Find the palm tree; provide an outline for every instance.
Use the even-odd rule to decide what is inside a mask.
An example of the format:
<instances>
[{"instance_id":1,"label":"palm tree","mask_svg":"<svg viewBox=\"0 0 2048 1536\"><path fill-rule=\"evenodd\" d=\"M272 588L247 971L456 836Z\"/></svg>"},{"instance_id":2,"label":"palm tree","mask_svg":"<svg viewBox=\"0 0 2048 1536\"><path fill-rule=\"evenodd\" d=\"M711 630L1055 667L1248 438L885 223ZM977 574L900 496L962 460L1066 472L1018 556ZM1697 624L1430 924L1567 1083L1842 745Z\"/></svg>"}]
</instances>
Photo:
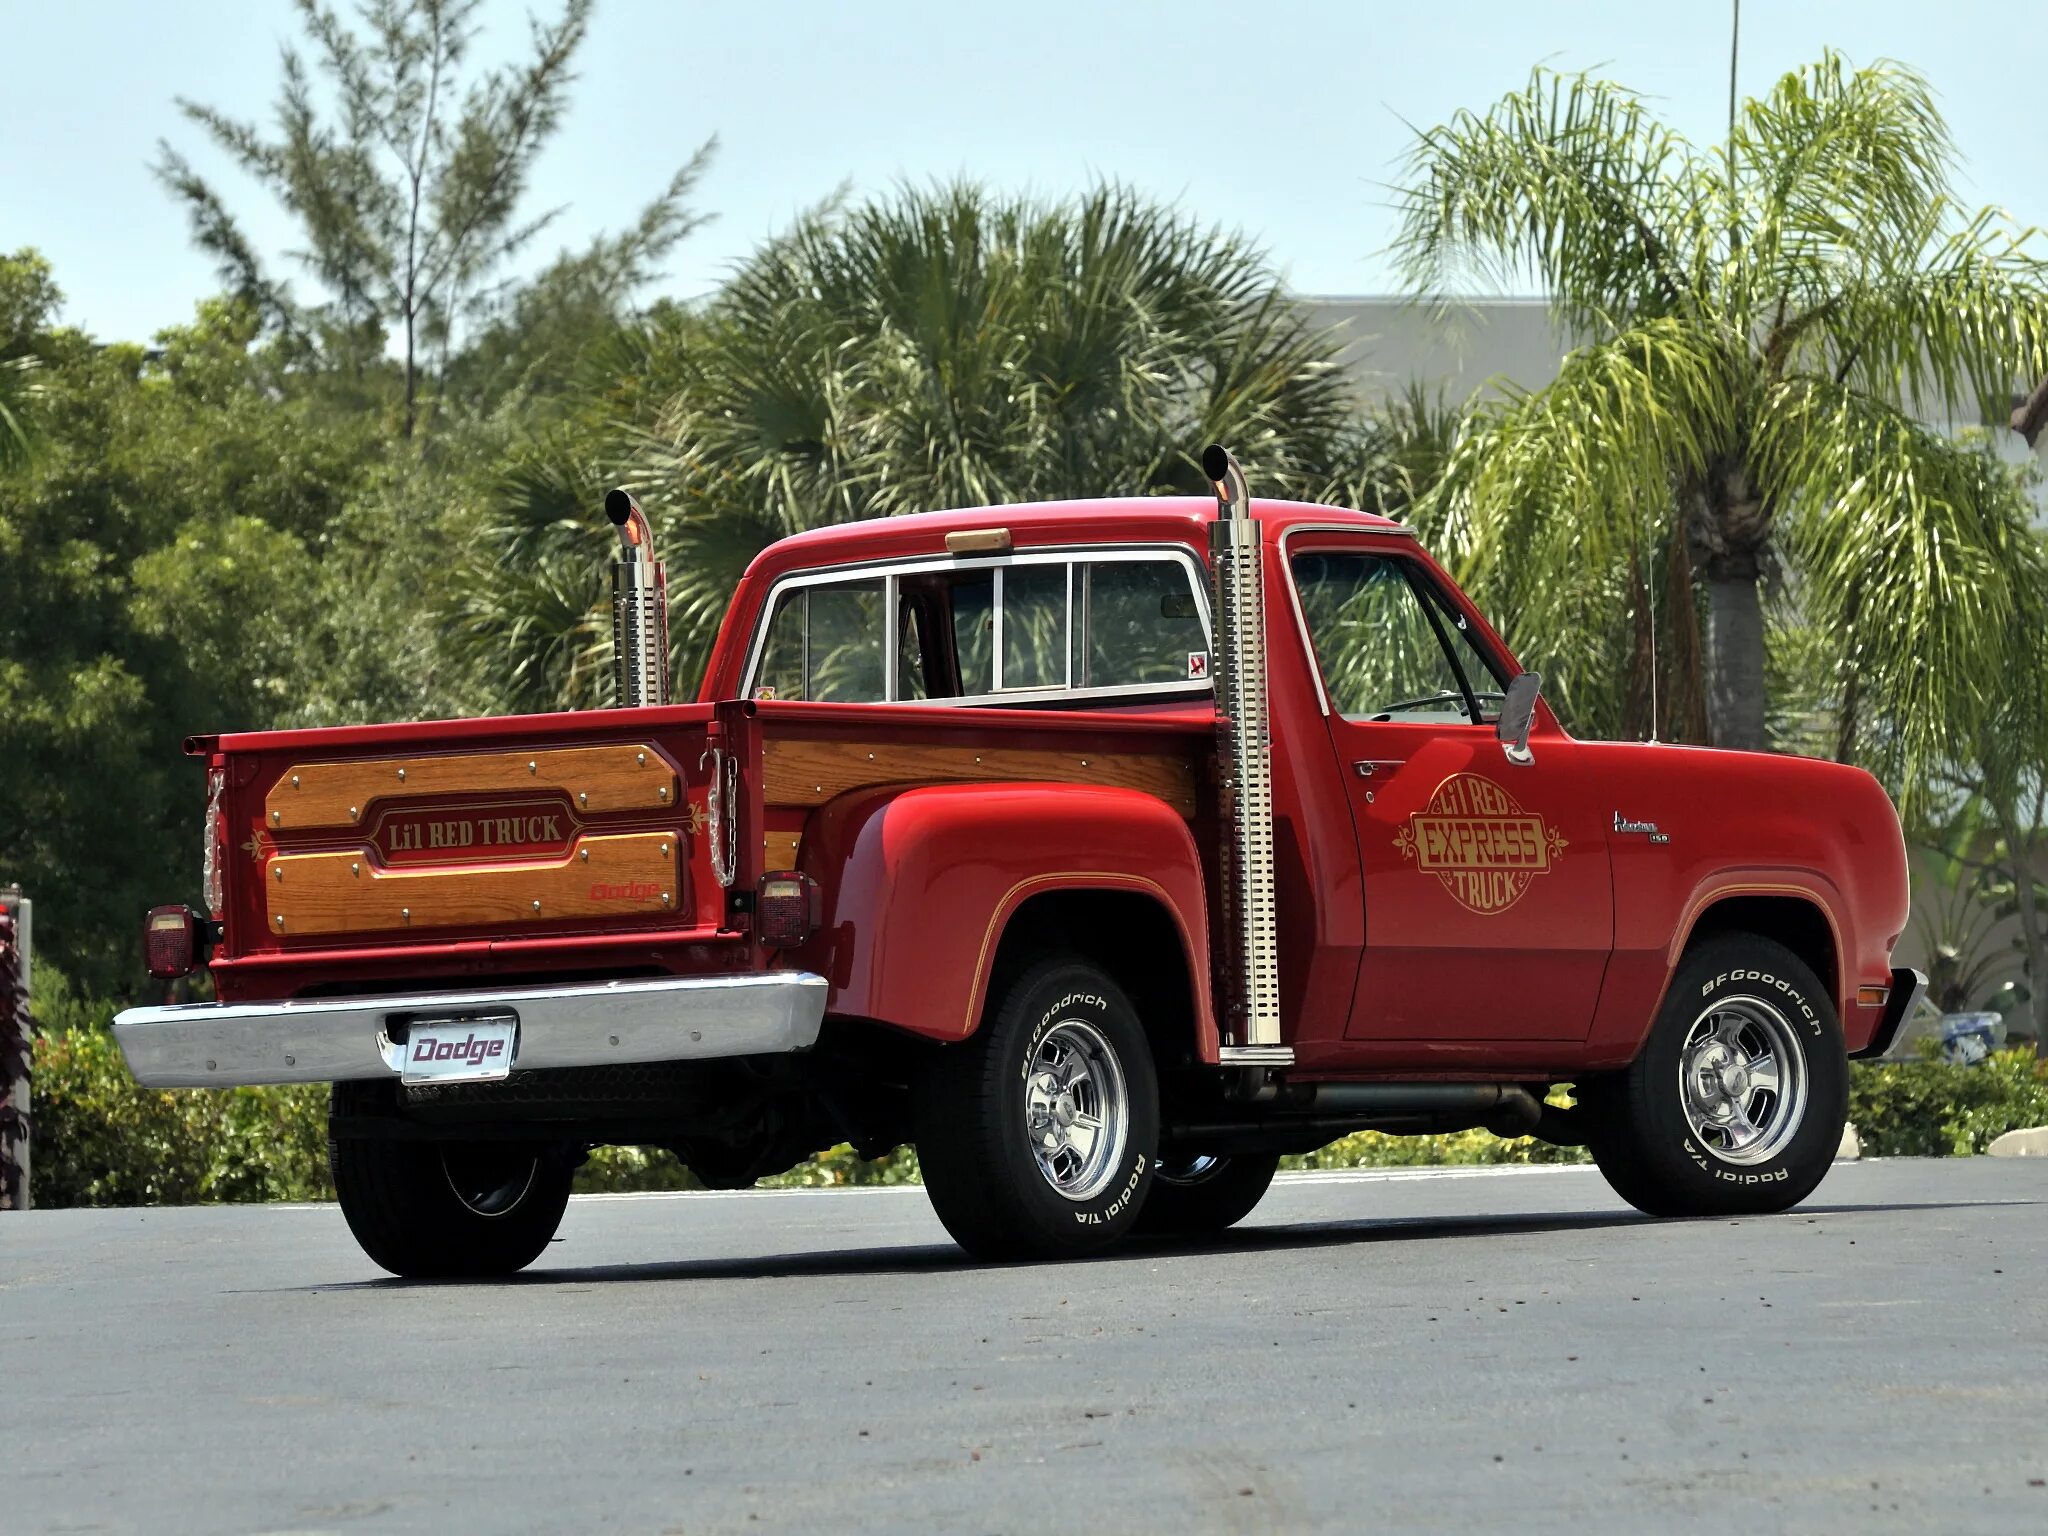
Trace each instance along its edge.
<instances>
[{"instance_id":1,"label":"palm tree","mask_svg":"<svg viewBox=\"0 0 2048 1536\"><path fill-rule=\"evenodd\" d=\"M0 359L0 472L25 462L35 440L32 408L40 391L37 359L29 355Z\"/></svg>"},{"instance_id":2,"label":"palm tree","mask_svg":"<svg viewBox=\"0 0 2048 1536\"><path fill-rule=\"evenodd\" d=\"M560 451L535 456L504 489L506 535L518 539L519 561L502 559L502 541L474 575L459 628L477 650L515 654L512 672L566 702L591 699L609 640L590 518L603 472L629 480L648 509L671 574L671 626L680 674L692 677L745 563L774 539L820 524L920 510L1052 498L1203 490L1196 454L1206 441L1231 441L1268 495L1340 486L1398 494L1398 462L1375 431L1358 425L1334 356L1339 344L1286 299L1262 257L1240 240L1112 186L1059 203L1003 196L963 183L814 213L756 253L699 315L675 315L636 342L643 359L627 368L662 376L671 388L661 409L567 464Z\"/></svg>"},{"instance_id":3,"label":"palm tree","mask_svg":"<svg viewBox=\"0 0 2048 1536\"><path fill-rule=\"evenodd\" d=\"M1925 81L1897 63L1853 69L1831 52L1743 106L1724 145L1702 152L1656 121L1635 94L1608 82L1542 71L1482 116L1464 113L1418 137L1399 197L1398 255L1419 294L1442 297L1462 285L1539 283L1579 345L1547 388L1507 394L1474 418L1424 514L1487 599L1538 642L1565 698L1626 697L1622 714L1728 747L1766 747L1771 609L1832 648L1828 707L1840 756L1868 748L1915 775L1970 734L2020 649L2040 643L2041 561L2026 502L1992 456L1921 424L1925 416L2005 422L2015 397L2048 371L2048 271L2034 238L1991 208L1968 214L1952 197L1953 145ZM1659 720L1647 710L1651 654L1658 652Z\"/></svg>"}]
</instances>

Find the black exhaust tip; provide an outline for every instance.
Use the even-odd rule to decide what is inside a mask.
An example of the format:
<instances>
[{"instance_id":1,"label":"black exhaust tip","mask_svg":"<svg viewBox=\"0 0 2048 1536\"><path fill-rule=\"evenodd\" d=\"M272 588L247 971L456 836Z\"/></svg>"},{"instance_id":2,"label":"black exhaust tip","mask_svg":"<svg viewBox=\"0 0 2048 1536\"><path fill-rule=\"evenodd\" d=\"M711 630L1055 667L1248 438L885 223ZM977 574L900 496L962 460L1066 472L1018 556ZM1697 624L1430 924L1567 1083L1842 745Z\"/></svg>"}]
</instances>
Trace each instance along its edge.
<instances>
[{"instance_id":1,"label":"black exhaust tip","mask_svg":"<svg viewBox=\"0 0 2048 1536\"><path fill-rule=\"evenodd\" d=\"M1205 474L1211 482L1220 482L1225 480L1231 458L1223 445L1212 443L1202 451L1202 466Z\"/></svg>"},{"instance_id":2,"label":"black exhaust tip","mask_svg":"<svg viewBox=\"0 0 2048 1536\"><path fill-rule=\"evenodd\" d=\"M614 488L606 494L604 505L607 517L614 526L623 526L637 508L633 497L623 488Z\"/></svg>"}]
</instances>

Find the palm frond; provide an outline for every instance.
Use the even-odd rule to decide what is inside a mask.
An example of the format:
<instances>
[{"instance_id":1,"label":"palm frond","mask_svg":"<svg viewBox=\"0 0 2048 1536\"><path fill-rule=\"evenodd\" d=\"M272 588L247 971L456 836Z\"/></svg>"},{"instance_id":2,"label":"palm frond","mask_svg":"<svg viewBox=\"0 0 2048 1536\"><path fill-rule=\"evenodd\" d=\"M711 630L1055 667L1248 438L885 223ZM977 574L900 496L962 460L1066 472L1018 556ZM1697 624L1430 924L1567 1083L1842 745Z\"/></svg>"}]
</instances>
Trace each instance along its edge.
<instances>
[{"instance_id":1,"label":"palm frond","mask_svg":"<svg viewBox=\"0 0 2048 1536\"><path fill-rule=\"evenodd\" d=\"M1858 390L1821 381L1793 380L1772 390L1754 436L1754 466L1780 511L1787 553L1803 577L1801 601L1810 619L1839 635L1861 683L1888 717L1888 766L1908 785L1921 781L1939 760L1964 749L2039 645L2038 616L2048 611L2048 558L2031 523L2031 508L2005 468L1985 451L1948 439Z\"/></svg>"},{"instance_id":2,"label":"palm frond","mask_svg":"<svg viewBox=\"0 0 2048 1536\"><path fill-rule=\"evenodd\" d=\"M28 458L37 440L35 409L43 394L38 359L31 354L0 360L0 472L14 467Z\"/></svg>"},{"instance_id":3,"label":"palm frond","mask_svg":"<svg viewBox=\"0 0 2048 1536\"><path fill-rule=\"evenodd\" d=\"M1484 115L1462 110L1445 125L1419 133L1396 201L1401 227L1392 248L1414 289L1425 294L1445 294L1471 282L1509 291L1533 280L1580 329L1599 332L1634 314L1681 311L1701 284L1713 225L1699 190L1698 155L1685 140L1653 119L1638 95L1608 81L1538 69L1523 90L1507 95Z\"/></svg>"},{"instance_id":4,"label":"palm frond","mask_svg":"<svg viewBox=\"0 0 2048 1536\"><path fill-rule=\"evenodd\" d=\"M1747 101L1721 157L1735 188L1729 213L1738 266L1749 280L1744 299L1774 302L1772 315L1750 308L1752 320L1767 326L1820 303L1847 277L1898 264L1884 248L1894 231L1915 229L1944 199L1955 159L1952 139L1925 80L1908 67L1885 60L1857 70L1831 49L1817 61L1784 74L1764 98Z\"/></svg>"}]
</instances>

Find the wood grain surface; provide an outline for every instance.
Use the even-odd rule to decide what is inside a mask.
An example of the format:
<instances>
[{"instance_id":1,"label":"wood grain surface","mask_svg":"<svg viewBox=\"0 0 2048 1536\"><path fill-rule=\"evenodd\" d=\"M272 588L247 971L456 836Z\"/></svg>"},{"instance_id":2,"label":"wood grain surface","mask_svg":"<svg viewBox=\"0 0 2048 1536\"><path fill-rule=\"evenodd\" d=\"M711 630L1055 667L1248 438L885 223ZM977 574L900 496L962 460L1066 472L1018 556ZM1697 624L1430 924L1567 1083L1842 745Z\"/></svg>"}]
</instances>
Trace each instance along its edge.
<instances>
[{"instance_id":1,"label":"wood grain surface","mask_svg":"<svg viewBox=\"0 0 2048 1536\"><path fill-rule=\"evenodd\" d=\"M763 743L764 801L771 806L814 806L854 789L888 784L958 782L1053 782L1125 787L1156 795L1188 818L1197 811L1193 770L1188 759L1179 755L1111 752L1097 754L1034 748L990 749L867 741L826 741L770 738Z\"/></svg>"},{"instance_id":2,"label":"wood grain surface","mask_svg":"<svg viewBox=\"0 0 2048 1536\"><path fill-rule=\"evenodd\" d=\"M279 855L269 861L263 874L271 934L282 938L367 932L439 930L460 927L516 927L590 917L635 917L667 914L678 910L676 830L584 837L565 859L551 862L431 869L379 869L361 850Z\"/></svg>"},{"instance_id":3,"label":"wood grain surface","mask_svg":"<svg viewBox=\"0 0 2048 1536\"><path fill-rule=\"evenodd\" d=\"M375 802L468 793L490 795L539 789L564 791L579 812L657 810L676 804L679 786L673 767L649 744L564 748L547 750L399 757L293 765L271 788L265 802L266 823L273 832L363 825Z\"/></svg>"}]
</instances>

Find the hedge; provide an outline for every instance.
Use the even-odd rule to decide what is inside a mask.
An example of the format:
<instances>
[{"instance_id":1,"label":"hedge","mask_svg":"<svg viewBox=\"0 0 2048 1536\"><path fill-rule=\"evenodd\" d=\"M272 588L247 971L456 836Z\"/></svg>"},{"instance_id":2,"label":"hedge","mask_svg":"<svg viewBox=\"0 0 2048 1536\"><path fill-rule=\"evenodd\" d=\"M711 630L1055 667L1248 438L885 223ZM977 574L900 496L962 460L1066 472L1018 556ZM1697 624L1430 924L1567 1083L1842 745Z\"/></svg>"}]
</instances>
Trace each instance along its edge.
<instances>
[{"instance_id":1,"label":"hedge","mask_svg":"<svg viewBox=\"0 0 2048 1536\"><path fill-rule=\"evenodd\" d=\"M320 1085L204 1091L149 1090L136 1086L111 1034L99 1028L39 1035L34 1044L32 1087L32 1197L38 1206L174 1205L194 1203L332 1199L327 1169L325 1125L328 1091Z\"/></svg>"},{"instance_id":2,"label":"hedge","mask_svg":"<svg viewBox=\"0 0 2048 1536\"><path fill-rule=\"evenodd\" d=\"M195 1091L145 1090L134 1085L110 1033L93 1023L39 1034L34 1047L34 1198L39 1206L142 1205L332 1199L325 1153L326 1088L317 1086ZM1852 1070L1851 1117L1868 1155L1965 1155L1979 1152L2006 1130L2048 1123L2048 1065L2025 1051L2006 1051L1977 1066L1956 1067L1931 1059L1902 1064L1858 1065ZM1282 1166L1300 1169L1467 1164L1582 1162L1583 1150L1468 1131L1425 1138L1356 1133L1306 1156L1286 1158ZM577 1175L582 1192L687 1189L697 1184L671 1153L657 1149L607 1147L596 1150ZM840 1145L791 1170L761 1181L763 1188L918 1183L916 1155L909 1148L869 1162Z\"/></svg>"},{"instance_id":3,"label":"hedge","mask_svg":"<svg viewBox=\"0 0 2048 1536\"><path fill-rule=\"evenodd\" d=\"M1980 1154L1999 1136L2011 1130L2048 1125L2048 1059L2038 1059L2030 1048L1998 1052L1975 1066L1954 1066L1937 1059L1930 1043L1919 1061L1855 1066L1852 1073L1849 1120L1857 1129L1866 1156L1941 1156Z\"/></svg>"}]
</instances>

